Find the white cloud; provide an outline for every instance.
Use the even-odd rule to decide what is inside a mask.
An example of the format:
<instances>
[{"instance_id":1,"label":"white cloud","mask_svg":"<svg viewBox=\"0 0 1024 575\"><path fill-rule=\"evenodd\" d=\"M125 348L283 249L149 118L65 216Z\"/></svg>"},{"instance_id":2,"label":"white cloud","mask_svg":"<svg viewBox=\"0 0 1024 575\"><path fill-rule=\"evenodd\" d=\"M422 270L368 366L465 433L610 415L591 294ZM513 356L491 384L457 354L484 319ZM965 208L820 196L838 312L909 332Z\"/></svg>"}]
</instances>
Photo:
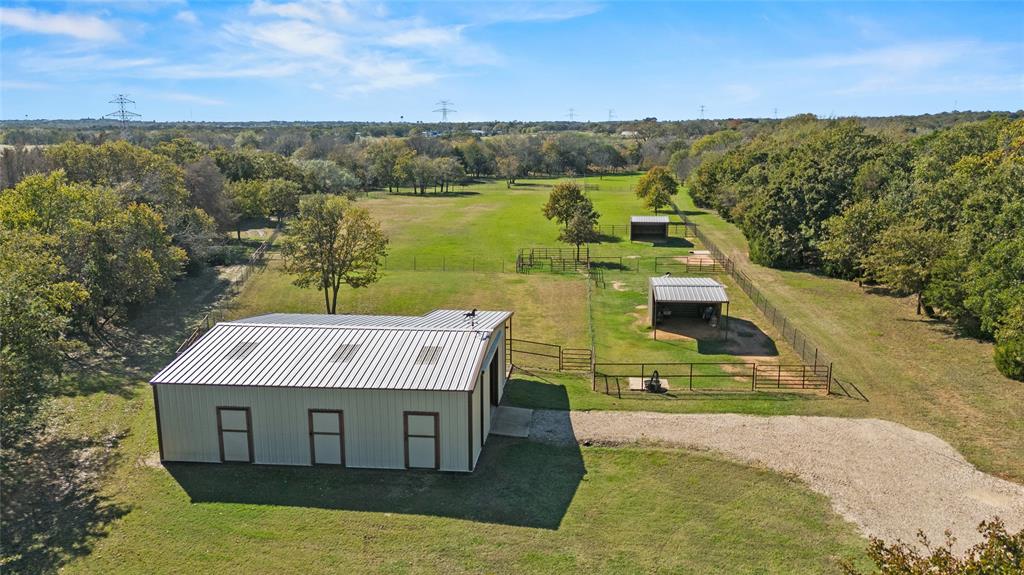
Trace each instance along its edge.
<instances>
[{"instance_id":1,"label":"white cloud","mask_svg":"<svg viewBox=\"0 0 1024 575\"><path fill-rule=\"evenodd\" d=\"M333 58L338 56L342 47L342 37L333 31L299 20L282 20L280 21L255 24L231 25L226 30L237 38L249 41L256 45L281 50L293 54L307 56L319 56Z\"/></svg>"},{"instance_id":2,"label":"white cloud","mask_svg":"<svg viewBox=\"0 0 1024 575\"><path fill-rule=\"evenodd\" d=\"M188 10L182 10L177 13L174 18L176 21L188 24L198 24L199 21L197 16L194 11Z\"/></svg>"},{"instance_id":3,"label":"white cloud","mask_svg":"<svg viewBox=\"0 0 1024 575\"><path fill-rule=\"evenodd\" d=\"M0 27L9 27L36 34L68 36L79 40L98 41L115 41L121 38L120 32L111 24L97 17L78 14L62 13L48 13L26 8L0 8Z\"/></svg>"},{"instance_id":4,"label":"white cloud","mask_svg":"<svg viewBox=\"0 0 1024 575\"><path fill-rule=\"evenodd\" d=\"M336 21L352 21L352 14L339 2L301 2L279 3L268 2L264 0L256 0L250 5L249 13L256 16L275 16L283 18L307 20L312 21L321 21L325 18Z\"/></svg>"},{"instance_id":5,"label":"white cloud","mask_svg":"<svg viewBox=\"0 0 1024 575\"><path fill-rule=\"evenodd\" d=\"M906 71L933 69L957 60L971 58L994 52L997 48L972 41L949 41L898 45L844 54L830 54L804 59L799 62L811 68L824 69L867 67Z\"/></svg>"},{"instance_id":6,"label":"white cloud","mask_svg":"<svg viewBox=\"0 0 1024 575\"><path fill-rule=\"evenodd\" d=\"M456 26L452 27L428 27L407 29L385 37L382 42L387 45L399 47L410 47L419 46L436 47L454 44L461 40L461 33L464 26Z\"/></svg>"},{"instance_id":7,"label":"white cloud","mask_svg":"<svg viewBox=\"0 0 1024 575\"><path fill-rule=\"evenodd\" d=\"M555 22L573 19L596 13L602 9L601 5L589 2L559 2L555 3L543 2L499 2L488 6L483 16L478 21L483 24L510 22ZM480 6L476 6L473 10L479 10Z\"/></svg>"},{"instance_id":8,"label":"white cloud","mask_svg":"<svg viewBox=\"0 0 1024 575\"><path fill-rule=\"evenodd\" d=\"M187 93L173 92L171 93L164 93L159 96L164 99L189 103L192 103L205 106L214 106L223 105L225 102L219 99L206 97Z\"/></svg>"}]
</instances>

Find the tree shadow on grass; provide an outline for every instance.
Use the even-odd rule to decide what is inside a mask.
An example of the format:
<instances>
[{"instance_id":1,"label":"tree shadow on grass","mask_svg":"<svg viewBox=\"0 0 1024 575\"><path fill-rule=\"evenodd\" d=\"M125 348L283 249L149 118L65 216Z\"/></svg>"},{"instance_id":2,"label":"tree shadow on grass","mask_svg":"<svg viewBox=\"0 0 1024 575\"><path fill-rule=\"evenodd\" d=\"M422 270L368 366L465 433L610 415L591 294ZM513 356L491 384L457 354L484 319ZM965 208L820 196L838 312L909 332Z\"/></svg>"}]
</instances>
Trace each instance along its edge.
<instances>
[{"instance_id":1,"label":"tree shadow on grass","mask_svg":"<svg viewBox=\"0 0 1024 575\"><path fill-rule=\"evenodd\" d=\"M68 370L63 381L62 393L67 396L84 395L101 392L116 394L126 398L132 396L139 381L147 380L173 358L177 348L204 315L212 310L232 289L233 283L214 268L207 268L192 276L186 277L144 309L138 310L123 327L109 329L104 335L104 342L99 342L85 359L73 369Z\"/></svg>"},{"instance_id":2,"label":"tree shadow on grass","mask_svg":"<svg viewBox=\"0 0 1024 575\"><path fill-rule=\"evenodd\" d=\"M518 439L490 436L474 473L464 474L399 470L375 470L320 467L294 467L166 463L166 468L194 503L228 503L283 506L446 517L473 521L553 530L558 528L586 471L578 446L549 445Z\"/></svg>"},{"instance_id":3,"label":"tree shadow on grass","mask_svg":"<svg viewBox=\"0 0 1024 575\"><path fill-rule=\"evenodd\" d=\"M90 553L95 539L104 536L107 524L127 514L129 509L100 493L98 479L115 463L119 436L100 438L70 438L57 436L52 438L40 437L17 453L5 449L3 467L4 493L0 516L4 573L51 573L75 558Z\"/></svg>"},{"instance_id":4,"label":"tree shadow on grass","mask_svg":"<svg viewBox=\"0 0 1024 575\"><path fill-rule=\"evenodd\" d=\"M432 198L454 198L480 195L480 192L472 191L451 191L447 192L428 192L424 194L409 192L393 192L386 195L405 197Z\"/></svg>"}]
</instances>

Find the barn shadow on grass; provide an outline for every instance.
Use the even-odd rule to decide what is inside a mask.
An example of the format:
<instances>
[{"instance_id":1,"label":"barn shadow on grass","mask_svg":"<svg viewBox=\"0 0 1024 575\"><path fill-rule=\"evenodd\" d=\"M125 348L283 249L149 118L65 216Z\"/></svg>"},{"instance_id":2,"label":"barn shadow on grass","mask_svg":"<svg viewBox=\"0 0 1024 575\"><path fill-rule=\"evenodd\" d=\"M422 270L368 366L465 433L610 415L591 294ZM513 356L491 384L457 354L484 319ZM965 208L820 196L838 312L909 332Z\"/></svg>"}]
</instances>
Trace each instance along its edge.
<instances>
[{"instance_id":1,"label":"barn shadow on grass","mask_svg":"<svg viewBox=\"0 0 1024 575\"><path fill-rule=\"evenodd\" d=\"M447 517L478 522L557 530L585 473L579 446L541 444L522 439L490 436L474 473L468 474L391 470L193 464L165 464L166 468L194 503L228 503L300 507Z\"/></svg>"},{"instance_id":2,"label":"barn shadow on grass","mask_svg":"<svg viewBox=\"0 0 1024 575\"><path fill-rule=\"evenodd\" d=\"M558 528L586 472L579 445L565 438L574 438L568 411L560 411L546 426L558 437L546 437L546 443L493 435L489 437L475 471L470 474L423 471L350 469L331 467L300 467L166 463L166 468L194 503L230 503L284 506L446 517L473 521L553 530ZM510 380L503 403L511 403L512 394L541 394L539 406L568 410L569 400L564 386L531 382L520 378ZM536 387L523 388L531 383Z\"/></svg>"},{"instance_id":3,"label":"barn shadow on grass","mask_svg":"<svg viewBox=\"0 0 1024 575\"><path fill-rule=\"evenodd\" d=\"M705 355L727 355L739 357L750 357L779 356L779 351L773 339L754 323L741 318L732 317L726 318L724 328L713 327L707 322L699 318L672 317L662 320L658 325L657 339L664 341L680 340L685 341L696 340L698 353Z\"/></svg>"}]
</instances>

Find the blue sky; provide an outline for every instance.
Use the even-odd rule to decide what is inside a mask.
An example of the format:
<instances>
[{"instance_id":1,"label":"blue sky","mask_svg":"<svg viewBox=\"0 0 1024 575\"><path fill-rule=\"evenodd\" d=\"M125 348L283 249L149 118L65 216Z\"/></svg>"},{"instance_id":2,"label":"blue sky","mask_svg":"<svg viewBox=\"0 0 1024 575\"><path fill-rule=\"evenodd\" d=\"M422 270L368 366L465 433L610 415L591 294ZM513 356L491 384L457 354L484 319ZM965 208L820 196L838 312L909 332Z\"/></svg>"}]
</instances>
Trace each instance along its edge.
<instances>
[{"instance_id":1,"label":"blue sky","mask_svg":"<svg viewBox=\"0 0 1024 575\"><path fill-rule=\"evenodd\" d=\"M135 110L148 120L437 120L434 103L444 98L455 102L453 120L558 120L572 107L578 120L632 119L653 116L663 119L696 119L703 104L706 117L780 117L807 112L821 116L916 114L953 110L1016 110L1024 108L1024 2L978 3L908 3L568 2L417 3L137 1L25 2L2 0L0 14L0 118L96 118L113 109L107 101L122 91L138 102Z\"/></svg>"}]
</instances>

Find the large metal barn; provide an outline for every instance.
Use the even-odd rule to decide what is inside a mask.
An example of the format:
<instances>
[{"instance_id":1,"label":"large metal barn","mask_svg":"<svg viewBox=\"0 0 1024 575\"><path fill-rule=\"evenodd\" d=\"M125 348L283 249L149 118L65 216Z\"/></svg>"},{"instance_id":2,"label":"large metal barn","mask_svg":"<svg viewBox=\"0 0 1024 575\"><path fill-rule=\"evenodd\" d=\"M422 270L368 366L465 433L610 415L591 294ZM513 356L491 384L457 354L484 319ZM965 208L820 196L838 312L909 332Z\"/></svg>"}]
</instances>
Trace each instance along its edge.
<instances>
[{"instance_id":1,"label":"large metal barn","mask_svg":"<svg viewBox=\"0 0 1024 575\"><path fill-rule=\"evenodd\" d=\"M175 462L231 462L290 465L336 465L349 467L403 469L417 468L472 472L491 429L492 413L502 398L509 360L506 339L513 314L499 311L437 310L424 316L386 316L271 314L218 324L152 378L161 460Z\"/></svg>"}]
</instances>

